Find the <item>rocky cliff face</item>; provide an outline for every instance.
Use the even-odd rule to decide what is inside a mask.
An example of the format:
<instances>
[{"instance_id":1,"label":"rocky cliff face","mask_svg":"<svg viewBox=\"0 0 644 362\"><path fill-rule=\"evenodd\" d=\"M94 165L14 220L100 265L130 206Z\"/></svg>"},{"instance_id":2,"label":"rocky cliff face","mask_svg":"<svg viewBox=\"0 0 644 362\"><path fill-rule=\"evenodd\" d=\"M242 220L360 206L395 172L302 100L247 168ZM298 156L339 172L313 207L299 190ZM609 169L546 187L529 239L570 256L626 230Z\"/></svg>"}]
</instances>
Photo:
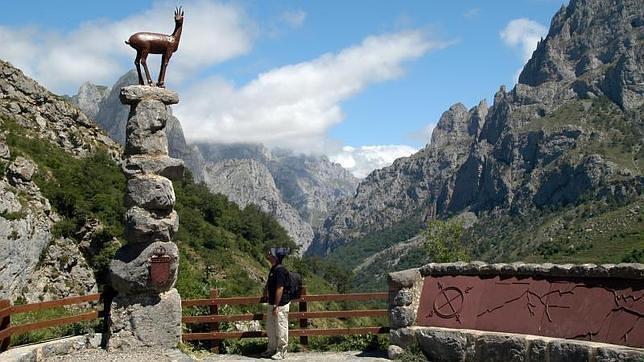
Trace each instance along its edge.
<instances>
[{"instance_id":1,"label":"rocky cliff face","mask_svg":"<svg viewBox=\"0 0 644 362\"><path fill-rule=\"evenodd\" d=\"M78 93L70 98L71 102L75 104L88 116L95 119L99 111L99 103L108 96L110 92L110 88L103 86L95 85L89 82L85 82L79 89Z\"/></svg>"},{"instance_id":2,"label":"rocky cliff face","mask_svg":"<svg viewBox=\"0 0 644 362\"><path fill-rule=\"evenodd\" d=\"M573 1L566 7L562 7L553 18L547 38L541 41L519 77L519 83L534 87L551 82L561 82L568 83L579 97L591 97L595 95L605 95L624 109L635 110L643 104L642 95L644 88L642 73L644 50L642 46L642 27L644 23L642 12L642 4L637 1L626 1L618 0L600 1L587 0L583 1Z\"/></svg>"},{"instance_id":3,"label":"rocky cliff face","mask_svg":"<svg viewBox=\"0 0 644 362\"><path fill-rule=\"evenodd\" d=\"M82 254L70 240L52 236L52 227L59 217L51 208L49 203L33 180L38 168L36 162L18 154L13 154L5 139L9 128L16 126L26 130L26 137L37 138L59 146L68 153L77 157L84 157L100 149L106 151L115 159L120 158L120 148L77 108L42 87L6 62L0 61L0 163L3 167L0 179L0 298L25 298L28 302L96 291L96 281Z\"/></svg>"},{"instance_id":4,"label":"rocky cliff face","mask_svg":"<svg viewBox=\"0 0 644 362\"><path fill-rule=\"evenodd\" d=\"M204 181L212 192L227 195L229 199L242 207L252 204L257 205L261 210L273 215L286 230L296 243L306 250L313 238L313 231L310 225L302 220L297 211L290 205L284 202L270 172L266 166L252 159L230 159L214 163L208 163L204 170Z\"/></svg>"},{"instance_id":5,"label":"rocky cliff face","mask_svg":"<svg viewBox=\"0 0 644 362\"><path fill-rule=\"evenodd\" d=\"M542 40L521 74L518 85L509 92L502 86L489 110L484 102L468 111L458 103L443 114L432 136L432 142L416 154L396 161L392 166L375 171L360 183L355 196L343 201L326 220L309 251L324 255L337 246L411 218L422 222L429 218L444 218L467 211L473 212L484 221L503 215L529 215L533 212L577 202L582 198L603 198L632 199L641 195L644 182L642 175L642 128L641 115L643 101L644 20L641 3L634 0L605 1L593 0L574 0L555 15L547 38Z\"/></svg>"},{"instance_id":6,"label":"rocky cliff face","mask_svg":"<svg viewBox=\"0 0 644 362\"><path fill-rule=\"evenodd\" d=\"M286 202L294 207L305 221L315 228L321 224L331 208L335 206L341 199L352 196L359 181L352 174L338 164L330 161L324 156L316 156L296 155L291 152L278 150L273 152L272 160L268 164L277 186Z\"/></svg>"}]
</instances>

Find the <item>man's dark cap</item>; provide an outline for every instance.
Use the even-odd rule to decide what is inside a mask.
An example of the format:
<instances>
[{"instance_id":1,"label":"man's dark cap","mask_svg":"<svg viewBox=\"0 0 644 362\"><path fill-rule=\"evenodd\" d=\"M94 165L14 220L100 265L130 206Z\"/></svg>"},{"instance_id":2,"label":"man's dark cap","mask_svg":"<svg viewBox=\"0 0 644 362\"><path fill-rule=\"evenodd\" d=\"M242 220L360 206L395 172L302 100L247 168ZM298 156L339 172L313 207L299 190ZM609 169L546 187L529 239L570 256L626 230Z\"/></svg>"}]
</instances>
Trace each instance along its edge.
<instances>
[{"instance_id":1,"label":"man's dark cap","mask_svg":"<svg viewBox=\"0 0 644 362\"><path fill-rule=\"evenodd\" d=\"M290 250L289 248L283 247L273 247L269 249L272 256L273 256L281 263L284 257L285 257L289 254Z\"/></svg>"}]
</instances>

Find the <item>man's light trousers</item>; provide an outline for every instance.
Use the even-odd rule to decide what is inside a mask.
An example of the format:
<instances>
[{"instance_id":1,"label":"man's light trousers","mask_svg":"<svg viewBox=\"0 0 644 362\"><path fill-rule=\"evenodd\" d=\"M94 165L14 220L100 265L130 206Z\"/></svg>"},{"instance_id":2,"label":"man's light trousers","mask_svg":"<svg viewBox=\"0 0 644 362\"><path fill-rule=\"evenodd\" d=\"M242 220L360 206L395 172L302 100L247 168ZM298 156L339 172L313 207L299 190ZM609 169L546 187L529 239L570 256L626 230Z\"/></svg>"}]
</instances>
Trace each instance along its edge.
<instances>
[{"instance_id":1,"label":"man's light trousers","mask_svg":"<svg viewBox=\"0 0 644 362\"><path fill-rule=\"evenodd\" d=\"M279 306L277 316L273 315L273 305L268 305L267 312L267 319L268 351L274 351L285 356L286 354L288 342L288 315L290 303L283 306Z\"/></svg>"}]
</instances>

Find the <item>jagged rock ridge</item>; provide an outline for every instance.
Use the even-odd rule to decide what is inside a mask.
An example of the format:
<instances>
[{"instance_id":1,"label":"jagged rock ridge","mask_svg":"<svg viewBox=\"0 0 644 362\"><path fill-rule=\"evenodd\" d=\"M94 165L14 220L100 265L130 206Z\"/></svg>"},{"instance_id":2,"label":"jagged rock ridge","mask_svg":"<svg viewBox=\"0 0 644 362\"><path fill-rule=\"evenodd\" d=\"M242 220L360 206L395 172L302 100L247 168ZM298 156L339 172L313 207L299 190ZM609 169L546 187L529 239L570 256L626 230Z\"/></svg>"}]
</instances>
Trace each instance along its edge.
<instances>
[{"instance_id":1,"label":"jagged rock ridge","mask_svg":"<svg viewBox=\"0 0 644 362\"><path fill-rule=\"evenodd\" d=\"M642 175L642 111L643 97L644 19L641 2L634 0L573 0L554 16L548 36L541 41L520 76L519 83L509 93L502 86L488 111L484 102L468 111L458 103L443 114L432 136L432 142L416 154L398 160L391 166L373 172L359 185L355 196L343 201L328 217L309 250L313 253L324 254L343 244L411 218L422 222L431 218L444 218L464 212L473 212L484 221L503 215L529 215L536 210L577 202L582 197L628 200L641 196L644 183Z\"/></svg>"}]
</instances>

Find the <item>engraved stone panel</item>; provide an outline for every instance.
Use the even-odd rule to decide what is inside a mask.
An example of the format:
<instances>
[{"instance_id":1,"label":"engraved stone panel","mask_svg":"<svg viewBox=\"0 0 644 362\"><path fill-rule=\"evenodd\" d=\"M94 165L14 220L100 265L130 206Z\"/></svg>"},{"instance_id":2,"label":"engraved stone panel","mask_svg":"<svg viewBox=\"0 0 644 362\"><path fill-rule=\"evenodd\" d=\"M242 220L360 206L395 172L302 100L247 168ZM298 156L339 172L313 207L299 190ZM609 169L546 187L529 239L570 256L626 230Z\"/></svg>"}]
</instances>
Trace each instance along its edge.
<instances>
[{"instance_id":1,"label":"engraved stone panel","mask_svg":"<svg viewBox=\"0 0 644 362\"><path fill-rule=\"evenodd\" d=\"M530 334L552 337L587 340L639 347L644 347L644 281L613 278L527 278L492 276L488 277L439 275L425 277L417 319L418 325Z\"/></svg>"}]
</instances>

